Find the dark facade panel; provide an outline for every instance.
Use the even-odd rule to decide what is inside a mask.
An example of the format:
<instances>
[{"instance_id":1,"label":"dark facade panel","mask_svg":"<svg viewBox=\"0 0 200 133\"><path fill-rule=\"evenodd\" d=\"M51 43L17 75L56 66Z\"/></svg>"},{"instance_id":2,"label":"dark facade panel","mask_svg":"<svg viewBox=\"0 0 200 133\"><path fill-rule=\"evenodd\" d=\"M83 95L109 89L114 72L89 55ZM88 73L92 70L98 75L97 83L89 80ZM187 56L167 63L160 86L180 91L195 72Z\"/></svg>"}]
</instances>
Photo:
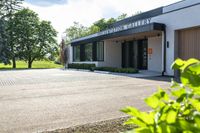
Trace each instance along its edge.
<instances>
[{"instance_id":1,"label":"dark facade panel","mask_svg":"<svg viewBox=\"0 0 200 133\"><path fill-rule=\"evenodd\" d=\"M124 36L135 34L137 33L150 32L155 30L164 31L165 27L165 25L164 24L156 23L153 23L145 25L130 29L122 31L117 32L110 34L100 36L92 38L87 39L77 42L71 43L72 46L77 45L84 44L97 41L101 41L102 40L114 38Z\"/></svg>"},{"instance_id":2,"label":"dark facade panel","mask_svg":"<svg viewBox=\"0 0 200 133\"><path fill-rule=\"evenodd\" d=\"M116 22L109 26L109 28L115 27L126 24L139 20L146 19L147 18L151 18L162 14L163 12L163 7L162 7L152 10L139 14L135 16L129 17L120 21Z\"/></svg>"}]
</instances>

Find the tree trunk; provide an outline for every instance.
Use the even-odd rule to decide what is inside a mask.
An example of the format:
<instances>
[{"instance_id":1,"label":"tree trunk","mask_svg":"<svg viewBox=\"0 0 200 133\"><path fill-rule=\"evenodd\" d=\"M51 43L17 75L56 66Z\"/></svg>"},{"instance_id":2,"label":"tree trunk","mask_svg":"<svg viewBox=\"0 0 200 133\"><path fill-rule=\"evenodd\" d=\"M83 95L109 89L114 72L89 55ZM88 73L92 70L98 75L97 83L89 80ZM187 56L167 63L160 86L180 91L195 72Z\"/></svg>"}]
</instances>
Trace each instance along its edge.
<instances>
[{"instance_id":1,"label":"tree trunk","mask_svg":"<svg viewBox=\"0 0 200 133\"><path fill-rule=\"evenodd\" d=\"M15 70L16 66L16 60L14 56L12 59L12 65L14 66L12 66Z\"/></svg>"},{"instance_id":2,"label":"tree trunk","mask_svg":"<svg viewBox=\"0 0 200 133\"><path fill-rule=\"evenodd\" d=\"M28 68L31 69L32 67L32 62L30 61L28 61Z\"/></svg>"}]
</instances>

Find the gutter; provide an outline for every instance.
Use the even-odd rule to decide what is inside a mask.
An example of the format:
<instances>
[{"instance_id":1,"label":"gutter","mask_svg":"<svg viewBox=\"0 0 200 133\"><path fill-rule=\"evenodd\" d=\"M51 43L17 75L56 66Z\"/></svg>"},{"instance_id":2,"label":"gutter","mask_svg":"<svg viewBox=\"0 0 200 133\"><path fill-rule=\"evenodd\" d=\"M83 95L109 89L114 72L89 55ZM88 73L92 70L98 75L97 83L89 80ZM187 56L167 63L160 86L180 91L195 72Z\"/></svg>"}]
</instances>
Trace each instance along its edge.
<instances>
[{"instance_id":1,"label":"gutter","mask_svg":"<svg viewBox=\"0 0 200 133\"><path fill-rule=\"evenodd\" d=\"M164 31L164 50L163 53L164 51L163 55L164 53L163 58L163 67L162 76L164 76L166 71L166 29L165 27L163 33Z\"/></svg>"}]
</instances>

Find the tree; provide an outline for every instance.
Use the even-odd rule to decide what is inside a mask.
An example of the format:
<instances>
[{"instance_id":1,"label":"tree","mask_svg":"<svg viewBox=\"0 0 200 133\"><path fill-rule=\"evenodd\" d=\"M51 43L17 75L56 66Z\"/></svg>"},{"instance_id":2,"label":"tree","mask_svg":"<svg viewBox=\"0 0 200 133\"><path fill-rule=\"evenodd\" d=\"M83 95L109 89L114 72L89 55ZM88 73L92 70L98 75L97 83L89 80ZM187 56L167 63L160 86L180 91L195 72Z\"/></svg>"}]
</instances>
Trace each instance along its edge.
<instances>
[{"instance_id":1,"label":"tree","mask_svg":"<svg viewBox=\"0 0 200 133\"><path fill-rule=\"evenodd\" d=\"M9 47L7 45L7 38L6 40L7 36L6 31L5 26L6 28L6 22L2 19L0 19L0 63L3 62L4 64L8 64L10 63L9 58L9 52L10 54Z\"/></svg>"},{"instance_id":2,"label":"tree","mask_svg":"<svg viewBox=\"0 0 200 133\"><path fill-rule=\"evenodd\" d=\"M7 30L6 28L7 36L7 45L9 49L10 53L9 51L9 59L12 59L12 67L15 68L16 68L16 59L18 56L19 52L18 47L19 49L19 43L17 43L18 38L17 37L18 29L15 29L16 26L14 25L18 22L15 22L15 18L14 20L12 16L7 23Z\"/></svg>"},{"instance_id":3,"label":"tree","mask_svg":"<svg viewBox=\"0 0 200 133\"><path fill-rule=\"evenodd\" d=\"M89 27L89 30L88 35L96 33L100 31L100 28L98 27L99 26L93 25Z\"/></svg>"},{"instance_id":4,"label":"tree","mask_svg":"<svg viewBox=\"0 0 200 133\"><path fill-rule=\"evenodd\" d=\"M106 22L105 18L103 18L97 21L92 25L94 25L98 27L99 27L100 31L105 30L107 27L108 29L107 20Z\"/></svg>"},{"instance_id":5,"label":"tree","mask_svg":"<svg viewBox=\"0 0 200 133\"><path fill-rule=\"evenodd\" d=\"M28 56L31 58L28 58L28 68L31 68L32 66L32 62L35 60L40 60L44 58L45 56L49 56L54 55L57 53L58 46L55 37L56 39L57 33L55 29L54 29L49 21L41 21L37 30L39 31L36 34L37 38L36 43L32 46L32 50L31 55L29 52Z\"/></svg>"},{"instance_id":6,"label":"tree","mask_svg":"<svg viewBox=\"0 0 200 133\"><path fill-rule=\"evenodd\" d=\"M13 15L16 11L17 10L21 8L20 4L21 4L23 0L1 0L0 3L0 62L3 62L5 64L9 64L10 62L10 56L12 52L9 46L10 46L11 41L10 40L10 38L13 36L8 32L12 30L13 29L8 28L9 26L8 22L12 20Z\"/></svg>"},{"instance_id":7,"label":"tree","mask_svg":"<svg viewBox=\"0 0 200 133\"><path fill-rule=\"evenodd\" d=\"M117 17L117 21L123 20L124 19L128 16L126 15L128 14L124 13L123 14Z\"/></svg>"},{"instance_id":8,"label":"tree","mask_svg":"<svg viewBox=\"0 0 200 133\"><path fill-rule=\"evenodd\" d=\"M75 39L86 36L92 34L108 29L110 26L112 24L119 20L126 18L127 14L124 14L120 15L117 19L113 18L111 18L107 20L104 18L101 19L93 23L90 27L86 27L77 22L74 22L73 26L70 27L66 29L66 32L67 42L69 42Z\"/></svg>"},{"instance_id":9,"label":"tree","mask_svg":"<svg viewBox=\"0 0 200 133\"><path fill-rule=\"evenodd\" d=\"M14 12L20 8L21 8L20 4L21 4L23 0L1 0L0 3L0 16L1 20L3 18L10 18L13 14Z\"/></svg>"},{"instance_id":10,"label":"tree","mask_svg":"<svg viewBox=\"0 0 200 133\"><path fill-rule=\"evenodd\" d=\"M29 9L24 9L17 12L13 20L15 22L15 26L14 31L16 38L17 38L16 43L20 45L17 47L19 52L19 58L24 60L29 63L28 64L28 68L31 68L34 60L38 60L42 59L49 54L50 54L55 51L55 50L57 46L55 38L57 34L56 30L52 27L50 22L46 21L40 21L37 14L31 10Z\"/></svg>"},{"instance_id":11,"label":"tree","mask_svg":"<svg viewBox=\"0 0 200 133\"><path fill-rule=\"evenodd\" d=\"M77 22L74 22L73 26L70 27L65 30L67 31L65 31L67 36L67 40L70 41L74 39L76 39L80 37L82 37L88 35L88 28L84 26Z\"/></svg>"},{"instance_id":12,"label":"tree","mask_svg":"<svg viewBox=\"0 0 200 133\"><path fill-rule=\"evenodd\" d=\"M69 47L70 46L66 45L64 40L63 39L60 45L60 55L61 63L64 65L65 69L68 67L69 59Z\"/></svg>"}]
</instances>

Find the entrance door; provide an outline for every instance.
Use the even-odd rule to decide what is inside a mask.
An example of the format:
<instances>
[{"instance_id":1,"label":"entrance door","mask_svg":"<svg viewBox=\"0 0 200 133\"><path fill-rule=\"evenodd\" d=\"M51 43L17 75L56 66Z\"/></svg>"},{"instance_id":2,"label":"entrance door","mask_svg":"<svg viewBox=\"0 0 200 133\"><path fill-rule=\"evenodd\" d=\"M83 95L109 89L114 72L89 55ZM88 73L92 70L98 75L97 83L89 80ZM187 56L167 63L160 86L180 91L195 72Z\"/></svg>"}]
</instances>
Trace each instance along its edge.
<instances>
[{"instance_id":1,"label":"entrance door","mask_svg":"<svg viewBox=\"0 0 200 133\"><path fill-rule=\"evenodd\" d=\"M134 41L126 42L122 44L122 67L125 68L134 68L142 70L146 70L147 68L148 57L147 54L147 40L137 40L139 41Z\"/></svg>"},{"instance_id":2,"label":"entrance door","mask_svg":"<svg viewBox=\"0 0 200 133\"><path fill-rule=\"evenodd\" d=\"M144 40L138 40L138 69L142 70L146 70L147 69L148 57L147 48L148 50L147 40L146 39Z\"/></svg>"},{"instance_id":3,"label":"entrance door","mask_svg":"<svg viewBox=\"0 0 200 133\"><path fill-rule=\"evenodd\" d=\"M134 49L133 44L133 43L131 40L130 42L126 42L122 44L122 67L125 68L134 67L134 59L133 58L134 54L133 51L134 53L133 47Z\"/></svg>"}]
</instances>

